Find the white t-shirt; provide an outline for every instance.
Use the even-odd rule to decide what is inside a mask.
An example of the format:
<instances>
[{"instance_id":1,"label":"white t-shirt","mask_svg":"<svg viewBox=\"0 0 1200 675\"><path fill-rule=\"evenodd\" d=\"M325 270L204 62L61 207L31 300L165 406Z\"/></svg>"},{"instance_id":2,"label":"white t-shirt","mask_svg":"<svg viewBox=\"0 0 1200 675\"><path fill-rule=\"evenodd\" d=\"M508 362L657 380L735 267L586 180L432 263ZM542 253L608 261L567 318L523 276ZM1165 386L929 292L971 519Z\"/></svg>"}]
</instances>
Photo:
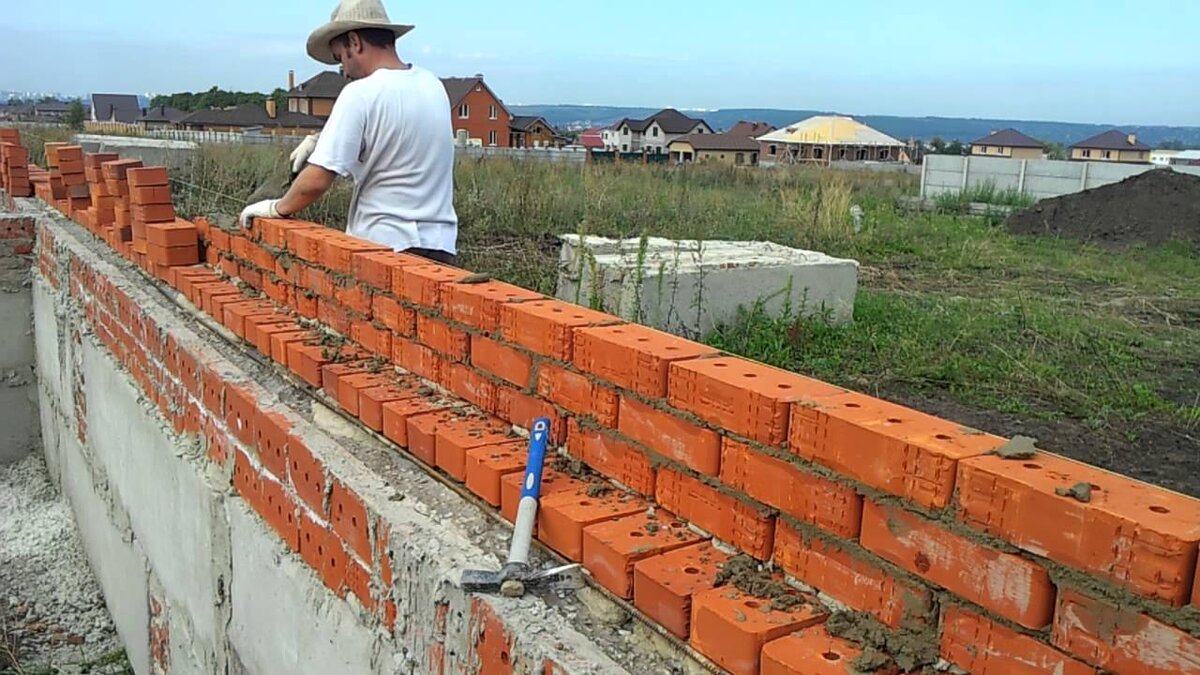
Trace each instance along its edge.
<instances>
[{"instance_id":1,"label":"white t-shirt","mask_svg":"<svg viewBox=\"0 0 1200 675\"><path fill-rule=\"evenodd\" d=\"M347 233L398 250L421 247L456 254L457 218L453 205L454 144L448 96L441 81L428 70L413 66L403 70L380 69L365 78L348 83L339 96L308 161L355 181L348 222Z\"/></svg>"}]
</instances>

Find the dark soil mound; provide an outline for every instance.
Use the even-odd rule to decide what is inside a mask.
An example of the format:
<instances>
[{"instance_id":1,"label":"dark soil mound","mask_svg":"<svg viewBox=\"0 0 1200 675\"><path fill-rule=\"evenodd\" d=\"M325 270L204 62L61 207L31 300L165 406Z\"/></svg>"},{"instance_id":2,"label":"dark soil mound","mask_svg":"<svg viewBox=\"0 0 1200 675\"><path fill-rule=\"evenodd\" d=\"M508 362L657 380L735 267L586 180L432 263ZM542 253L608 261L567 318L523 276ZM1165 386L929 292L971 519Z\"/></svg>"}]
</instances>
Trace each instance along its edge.
<instances>
[{"instance_id":1,"label":"dark soil mound","mask_svg":"<svg viewBox=\"0 0 1200 675\"><path fill-rule=\"evenodd\" d=\"M1200 177L1168 170L1151 170L1119 182L1082 192L1044 200L1029 208L1013 214L1007 221L1007 227L1012 233L1059 236L1104 243L1127 244L1136 243L1159 244L1172 240L1200 242Z\"/></svg>"}]
</instances>

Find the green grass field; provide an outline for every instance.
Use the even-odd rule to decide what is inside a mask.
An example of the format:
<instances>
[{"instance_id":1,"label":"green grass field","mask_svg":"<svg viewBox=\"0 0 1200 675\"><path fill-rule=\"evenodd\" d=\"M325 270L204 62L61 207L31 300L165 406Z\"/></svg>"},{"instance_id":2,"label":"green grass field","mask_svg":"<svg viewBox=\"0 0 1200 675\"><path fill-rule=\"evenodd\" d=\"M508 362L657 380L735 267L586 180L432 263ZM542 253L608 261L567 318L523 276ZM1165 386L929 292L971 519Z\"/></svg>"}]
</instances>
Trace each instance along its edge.
<instances>
[{"instance_id":1,"label":"green grass field","mask_svg":"<svg viewBox=\"0 0 1200 675\"><path fill-rule=\"evenodd\" d=\"M456 205L461 221L460 252L464 267L551 294L558 274L558 234L578 233L620 237L656 236L693 239L764 240L856 259L862 264L853 324L841 328L794 317L769 317L748 307L742 320L703 339L729 351L946 416L999 434L1026 433L1039 437L1044 447L1195 494L1200 494L1200 270L1200 252L1193 244L1175 243L1160 247L1101 248L1076 241L1009 235L999 222L954 215L900 212L895 206L897 197L916 193L915 178L901 174L840 172L809 168L747 170L701 166L573 165L488 159L460 161L456 173ZM243 146L204 147L177 186L177 200L184 215L235 213L258 185L278 176L286 150ZM343 184L304 216L339 228L343 225L350 192ZM864 208L864 227L855 234L848 213L852 203Z\"/></svg>"}]
</instances>

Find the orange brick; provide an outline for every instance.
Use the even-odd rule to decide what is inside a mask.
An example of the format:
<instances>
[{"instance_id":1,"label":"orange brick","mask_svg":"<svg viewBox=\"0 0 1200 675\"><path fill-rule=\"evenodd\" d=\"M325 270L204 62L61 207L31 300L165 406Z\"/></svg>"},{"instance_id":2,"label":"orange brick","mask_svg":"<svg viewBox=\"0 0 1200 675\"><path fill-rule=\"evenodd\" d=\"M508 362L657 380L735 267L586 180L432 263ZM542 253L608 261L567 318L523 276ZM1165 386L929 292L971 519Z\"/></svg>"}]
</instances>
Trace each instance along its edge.
<instances>
[{"instance_id":1,"label":"orange brick","mask_svg":"<svg viewBox=\"0 0 1200 675\"><path fill-rule=\"evenodd\" d=\"M322 383L321 369L332 360L328 348L320 344L308 344L296 342L287 344L287 367L313 387L320 387Z\"/></svg>"},{"instance_id":2,"label":"orange brick","mask_svg":"<svg viewBox=\"0 0 1200 675\"><path fill-rule=\"evenodd\" d=\"M330 517L325 502L327 481L323 465L314 456L302 437L289 432L287 446L288 470L287 475L297 494L306 504L324 519Z\"/></svg>"},{"instance_id":3,"label":"orange brick","mask_svg":"<svg viewBox=\"0 0 1200 675\"><path fill-rule=\"evenodd\" d=\"M730 587L721 587L694 594L692 608L692 633L690 642L694 648L734 675L759 675L760 655L765 644L801 629L822 623L826 615L806 602L789 611L772 609L771 601L750 596Z\"/></svg>"},{"instance_id":4,"label":"orange brick","mask_svg":"<svg viewBox=\"0 0 1200 675\"><path fill-rule=\"evenodd\" d=\"M1064 654L1032 637L1026 636L972 612L955 606L948 606L943 614L940 654L946 660L970 672L979 675L1040 675L1046 673L1065 675L1095 675L1095 669Z\"/></svg>"},{"instance_id":5,"label":"orange brick","mask_svg":"<svg viewBox=\"0 0 1200 675\"><path fill-rule=\"evenodd\" d=\"M499 506L501 502L501 481L504 476L515 473L523 473L527 460L527 443L520 441L508 441L471 448L465 452L465 482L469 490L493 506Z\"/></svg>"},{"instance_id":6,"label":"orange brick","mask_svg":"<svg viewBox=\"0 0 1200 675\"><path fill-rule=\"evenodd\" d=\"M131 167L126 170L126 177L131 189L142 187L157 186L165 186L169 185L168 173L166 167Z\"/></svg>"},{"instance_id":7,"label":"orange brick","mask_svg":"<svg viewBox=\"0 0 1200 675\"><path fill-rule=\"evenodd\" d=\"M222 324L226 326L236 335L244 339L248 339L247 326L247 319L260 316L272 316L274 312L272 303L259 300L249 300L242 302L231 303L223 306Z\"/></svg>"},{"instance_id":8,"label":"orange brick","mask_svg":"<svg viewBox=\"0 0 1200 675\"><path fill-rule=\"evenodd\" d=\"M896 507L880 505L868 500L865 504L861 540L864 547L889 561L995 613L1028 628L1038 629L1050 623L1056 591L1046 570L1030 560L989 548L952 533L935 522Z\"/></svg>"},{"instance_id":9,"label":"orange brick","mask_svg":"<svg viewBox=\"0 0 1200 675\"><path fill-rule=\"evenodd\" d=\"M397 297L415 304L431 309L439 308L443 290L445 286L469 276L469 272L448 266L433 264L411 265L395 268L393 273L392 290Z\"/></svg>"},{"instance_id":10,"label":"orange brick","mask_svg":"<svg viewBox=\"0 0 1200 675\"><path fill-rule=\"evenodd\" d=\"M159 186L139 186L135 187L131 186L130 193L130 202L135 205L167 205L172 204L172 196L170 187L165 185Z\"/></svg>"},{"instance_id":11,"label":"orange brick","mask_svg":"<svg viewBox=\"0 0 1200 675\"><path fill-rule=\"evenodd\" d=\"M282 484L274 480L264 478L260 483L260 497L261 513L270 526L280 535L291 550L298 551L300 534L295 503Z\"/></svg>"},{"instance_id":12,"label":"orange brick","mask_svg":"<svg viewBox=\"0 0 1200 675\"><path fill-rule=\"evenodd\" d=\"M689 530L683 522L677 520L668 512L659 510L652 516L644 512L584 527L582 542L582 563L596 581L621 598L633 599L633 575L635 563L646 558L704 541L703 537Z\"/></svg>"},{"instance_id":13,"label":"orange brick","mask_svg":"<svg viewBox=\"0 0 1200 675\"><path fill-rule=\"evenodd\" d=\"M374 611L376 603L372 596L370 587L371 579L371 572L365 567L356 561L350 560L346 568L345 583L346 587L368 611Z\"/></svg>"},{"instance_id":14,"label":"orange brick","mask_svg":"<svg viewBox=\"0 0 1200 675\"><path fill-rule=\"evenodd\" d=\"M198 240L195 224L181 219L177 219L168 223L148 223L146 227L147 243L164 247L194 246Z\"/></svg>"},{"instance_id":15,"label":"orange brick","mask_svg":"<svg viewBox=\"0 0 1200 675\"><path fill-rule=\"evenodd\" d=\"M333 480L330 501L330 520L333 531L340 537L365 561L370 565L373 559L373 550L371 545L367 510L360 497L350 490L339 481Z\"/></svg>"},{"instance_id":16,"label":"orange brick","mask_svg":"<svg viewBox=\"0 0 1200 675\"><path fill-rule=\"evenodd\" d=\"M321 264L322 243L324 239L332 235L332 230L322 227L302 228L288 230L285 235L287 249L300 259L310 263Z\"/></svg>"},{"instance_id":17,"label":"orange brick","mask_svg":"<svg viewBox=\"0 0 1200 675\"><path fill-rule=\"evenodd\" d=\"M592 416L603 426L610 428L616 428L618 420L618 397L616 391L593 382L584 376L553 365L543 363L538 365L537 384L538 395L559 405L576 414Z\"/></svg>"},{"instance_id":18,"label":"orange brick","mask_svg":"<svg viewBox=\"0 0 1200 675\"><path fill-rule=\"evenodd\" d=\"M454 420L444 422L437 427L435 447L436 466L461 483L466 480L466 451L473 448L509 441L516 437L508 423L482 414L471 414L463 412Z\"/></svg>"},{"instance_id":19,"label":"orange brick","mask_svg":"<svg viewBox=\"0 0 1200 675\"><path fill-rule=\"evenodd\" d=\"M383 405L390 402L403 400L417 397L417 383L409 378L399 381L380 386L364 388L359 391L359 419L365 426L380 433L384 430L383 415Z\"/></svg>"},{"instance_id":20,"label":"orange brick","mask_svg":"<svg viewBox=\"0 0 1200 675\"><path fill-rule=\"evenodd\" d=\"M373 388L387 385L395 380L395 375L386 373L373 373L368 370L368 372L349 375L340 378L338 384L338 403L348 413L357 417L361 415L360 396L362 391Z\"/></svg>"},{"instance_id":21,"label":"orange brick","mask_svg":"<svg viewBox=\"0 0 1200 675\"><path fill-rule=\"evenodd\" d=\"M635 563L633 579L633 595L635 606L670 632L681 639L688 639L690 631L692 597L695 593L712 589L716 575L721 565L729 559L728 555L718 550L708 541L651 557Z\"/></svg>"},{"instance_id":22,"label":"orange brick","mask_svg":"<svg viewBox=\"0 0 1200 675\"><path fill-rule=\"evenodd\" d=\"M370 320L372 303L370 292L368 287L354 283L347 284L342 281L335 281L333 287L334 299L341 305Z\"/></svg>"},{"instance_id":23,"label":"orange brick","mask_svg":"<svg viewBox=\"0 0 1200 675\"><path fill-rule=\"evenodd\" d=\"M351 260L351 275L360 281L377 290L391 292L393 287L392 281L394 274L395 268L411 265L428 264L427 260L413 255L388 251L356 253Z\"/></svg>"},{"instance_id":24,"label":"orange brick","mask_svg":"<svg viewBox=\"0 0 1200 675\"><path fill-rule=\"evenodd\" d=\"M390 360L393 354L392 345L392 332L386 328L380 328L367 321L356 321L351 324L350 338L370 353Z\"/></svg>"},{"instance_id":25,"label":"orange brick","mask_svg":"<svg viewBox=\"0 0 1200 675\"><path fill-rule=\"evenodd\" d=\"M436 397L419 396L382 403L382 413L383 435L402 448L409 449L408 421L412 418L438 412L447 408L449 404L436 398Z\"/></svg>"},{"instance_id":26,"label":"orange brick","mask_svg":"<svg viewBox=\"0 0 1200 675\"><path fill-rule=\"evenodd\" d=\"M255 446L258 452L259 462L278 479L286 481L288 465L288 438L291 427L290 421L280 413L258 410L254 424L255 438Z\"/></svg>"},{"instance_id":27,"label":"orange brick","mask_svg":"<svg viewBox=\"0 0 1200 675\"><path fill-rule=\"evenodd\" d=\"M317 301L318 311L318 320L323 324L342 335L349 335L352 323L359 317L347 308L334 301L329 300L320 296Z\"/></svg>"},{"instance_id":28,"label":"orange brick","mask_svg":"<svg viewBox=\"0 0 1200 675\"><path fill-rule=\"evenodd\" d=\"M659 504L708 532L762 561L770 557L773 539L774 518L761 512L756 508L697 479L666 467L658 471L655 494L656 500Z\"/></svg>"},{"instance_id":29,"label":"orange brick","mask_svg":"<svg viewBox=\"0 0 1200 675\"><path fill-rule=\"evenodd\" d=\"M504 380L523 388L529 387L532 374L532 358L526 354L481 335L471 335L470 359L472 365Z\"/></svg>"},{"instance_id":30,"label":"orange brick","mask_svg":"<svg viewBox=\"0 0 1200 675\"><path fill-rule=\"evenodd\" d=\"M322 242L322 262L324 266L338 273L349 274L352 268L352 259L357 254L379 252L390 252L390 248L337 231L331 231L329 236L325 237Z\"/></svg>"},{"instance_id":31,"label":"orange brick","mask_svg":"<svg viewBox=\"0 0 1200 675\"><path fill-rule=\"evenodd\" d=\"M462 410L445 409L429 414L408 416L407 423L407 451L430 466L436 466L436 438L438 430L444 425L457 423L463 415Z\"/></svg>"},{"instance_id":32,"label":"orange brick","mask_svg":"<svg viewBox=\"0 0 1200 675\"><path fill-rule=\"evenodd\" d=\"M690 412L715 425L764 444L780 446L787 437L789 406L794 401L811 400L840 393L845 391L826 383L736 357L722 357L670 363L668 380L669 400L672 406Z\"/></svg>"},{"instance_id":33,"label":"orange brick","mask_svg":"<svg viewBox=\"0 0 1200 675\"><path fill-rule=\"evenodd\" d=\"M576 421L570 420L569 425L567 446L571 455L583 461L590 467L601 474L619 482L635 492L649 496L655 494L655 471L648 457L637 448L601 432L581 428Z\"/></svg>"},{"instance_id":34,"label":"orange brick","mask_svg":"<svg viewBox=\"0 0 1200 675\"><path fill-rule=\"evenodd\" d=\"M463 362L467 360L470 341L468 334L451 326L443 321L422 314L417 316L416 324L418 341L441 354L451 361L456 362Z\"/></svg>"},{"instance_id":35,"label":"orange brick","mask_svg":"<svg viewBox=\"0 0 1200 675\"><path fill-rule=\"evenodd\" d=\"M494 414L499 418L525 429L530 429L537 418L544 417L549 421L549 442L557 447L565 441L567 434L567 425L565 419L552 404L534 396L527 395L511 387L499 386L497 390L497 400Z\"/></svg>"},{"instance_id":36,"label":"orange brick","mask_svg":"<svg viewBox=\"0 0 1200 675\"><path fill-rule=\"evenodd\" d=\"M843 538L857 539L860 530L863 498L851 487L808 472L786 461L772 457L747 445L724 437L720 475L722 483L784 513Z\"/></svg>"},{"instance_id":37,"label":"orange brick","mask_svg":"<svg viewBox=\"0 0 1200 675\"><path fill-rule=\"evenodd\" d=\"M401 305L394 299L378 294L372 297L372 314L375 319L393 331L405 337L411 337L415 335L415 327L416 315L414 311Z\"/></svg>"},{"instance_id":38,"label":"orange brick","mask_svg":"<svg viewBox=\"0 0 1200 675\"><path fill-rule=\"evenodd\" d=\"M538 539L571 560L578 562L582 560L582 547L583 529L587 526L644 511L648 505L646 501L635 496L613 491L594 497L588 495L586 490L558 492L542 496L538 517Z\"/></svg>"},{"instance_id":39,"label":"orange brick","mask_svg":"<svg viewBox=\"0 0 1200 675\"><path fill-rule=\"evenodd\" d=\"M1005 442L1002 438L965 429L960 425L861 394L849 393L824 398L818 403L794 406L790 437L790 449L803 458L819 463L878 489L907 498L924 507L934 509L947 506L954 486L957 461L991 451Z\"/></svg>"},{"instance_id":40,"label":"orange brick","mask_svg":"<svg viewBox=\"0 0 1200 675\"><path fill-rule=\"evenodd\" d=\"M767 643L763 648L761 658L761 675L842 675L858 672L852 664L862 653L861 648L850 642L829 634L823 624L809 627Z\"/></svg>"},{"instance_id":41,"label":"orange brick","mask_svg":"<svg viewBox=\"0 0 1200 675\"><path fill-rule=\"evenodd\" d=\"M463 323L490 333L498 330L500 323L500 309L503 304L545 299L541 294L499 281L490 281L480 284L451 284L445 287L445 291L442 296L442 310L449 319Z\"/></svg>"},{"instance_id":42,"label":"orange brick","mask_svg":"<svg viewBox=\"0 0 1200 675\"><path fill-rule=\"evenodd\" d=\"M393 362L408 371L433 382L440 382L445 379L443 374L449 367L445 360L435 352L424 345L401 338L393 337Z\"/></svg>"},{"instance_id":43,"label":"orange brick","mask_svg":"<svg viewBox=\"0 0 1200 675\"><path fill-rule=\"evenodd\" d=\"M1200 639L1184 631L1160 622L1145 614L1104 601L1088 597L1073 589L1064 589L1060 594L1051 639L1055 646L1107 672L1143 675L1162 675L1200 672Z\"/></svg>"},{"instance_id":44,"label":"orange brick","mask_svg":"<svg viewBox=\"0 0 1200 675\"><path fill-rule=\"evenodd\" d=\"M718 355L718 350L643 326L635 325L580 328L575 333L574 363L580 369L602 379L650 398L663 398L667 396L668 370L671 362Z\"/></svg>"},{"instance_id":45,"label":"orange brick","mask_svg":"<svg viewBox=\"0 0 1200 675\"><path fill-rule=\"evenodd\" d=\"M506 340L542 355L563 361L572 361L575 328L622 323L618 318L558 300L535 300L521 303L503 304L500 311L501 331Z\"/></svg>"},{"instance_id":46,"label":"orange brick","mask_svg":"<svg viewBox=\"0 0 1200 675\"><path fill-rule=\"evenodd\" d=\"M246 445L251 446L255 444L256 433L254 424L258 411L255 398L251 391L241 386L227 383L225 387L224 406L223 410L225 422L232 435Z\"/></svg>"},{"instance_id":47,"label":"orange brick","mask_svg":"<svg viewBox=\"0 0 1200 675\"><path fill-rule=\"evenodd\" d=\"M515 522L518 510L524 475L522 470L514 473L504 475L501 479L500 493L500 505L501 515L510 522ZM587 489L588 484L565 473L556 470L551 466L546 466L543 470L541 486L542 499L549 495L565 492L580 492ZM523 444L523 449L528 446Z\"/></svg>"},{"instance_id":48,"label":"orange brick","mask_svg":"<svg viewBox=\"0 0 1200 675\"><path fill-rule=\"evenodd\" d=\"M151 261L161 265L172 266L193 265L199 263L199 249L197 244L187 245L188 246L163 247L148 243L147 254Z\"/></svg>"},{"instance_id":49,"label":"orange brick","mask_svg":"<svg viewBox=\"0 0 1200 675\"><path fill-rule=\"evenodd\" d=\"M296 229L309 229L320 226L307 221L286 219L256 218L254 225L259 233L263 242L278 249L286 249L286 235L289 230Z\"/></svg>"},{"instance_id":50,"label":"orange brick","mask_svg":"<svg viewBox=\"0 0 1200 675\"><path fill-rule=\"evenodd\" d=\"M975 457L959 463L957 506L959 517L969 525L992 534L1023 549L1065 565L1107 577L1130 591L1177 607L1187 604L1196 566L1197 544L1200 539L1200 500L1041 451L1032 460L1007 461L995 455ZM1090 501L1084 502L1055 493L1083 482L1091 486Z\"/></svg>"},{"instance_id":51,"label":"orange brick","mask_svg":"<svg viewBox=\"0 0 1200 675\"><path fill-rule=\"evenodd\" d=\"M782 520L776 526L773 560L776 566L805 584L818 589L854 610L869 613L886 625L894 628L929 621L931 612L931 599L928 590L899 581L891 574L870 561L855 556L838 546L814 537L807 538Z\"/></svg>"},{"instance_id":52,"label":"orange brick","mask_svg":"<svg viewBox=\"0 0 1200 675\"><path fill-rule=\"evenodd\" d=\"M347 376L369 372L366 360L351 360L323 365L321 369L321 388L330 398L340 402L340 381Z\"/></svg>"},{"instance_id":53,"label":"orange brick","mask_svg":"<svg viewBox=\"0 0 1200 675\"><path fill-rule=\"evenodd\" d=\"M494 412L497 406L498 387L482 375L465 364L449 364L446 369L442 371L445 375L445 385L451 392L482 409L488 412Z\"/></svg>"},{"instance_id":54,"label":"orange brick","mask_svg":"<svg viewBox=\"0 0 1200 675\"><path fill-rule=\"evenodd\" d=\"M245 454L239 449L231 449L234 455L233 485L235 490L247 503L250 507L256 511L260 510L261 496L261 477L256 471Z\"/></svg>"},{"instance_id":55,"label":"orange brick","mask_svg":"<svg viewBox=\"0 0 1200 675\"><path fill-rule=\"evenodd\" d=\"M260 336L270 340L270 355L272 359L281 365L288 366L289 345L296 343L301 345L314 337L311 330L297 330L293 327L284 325L277 328L263 327L260 331Z\"/></svg>"},{"instance_id":56,"label":"orange brick","mask_svg":"<svg viewBox=\"0 0 1200 675\"><path fill-rule=\"evenodd\" d=\"M313 522L307 514L301 514L300 551L302 557L318 572L326 586L332 590L340 597L344 597L346 571L351 561L341 541L329 530Z\"/></svg>"},{"instance_id":57,"label":"orange brick","mask_svg":"<svg viewBox=\"0 0 1200 675\"><path fill-rule=\"evenodd\" d=\"M704 474L715 476L719 473L721 453L721 440L715 431L703 428L677 417L669 412L654 408L624 395L620 399L618 430L623 434L665 457Z\"/></svg>"}]
</instances>

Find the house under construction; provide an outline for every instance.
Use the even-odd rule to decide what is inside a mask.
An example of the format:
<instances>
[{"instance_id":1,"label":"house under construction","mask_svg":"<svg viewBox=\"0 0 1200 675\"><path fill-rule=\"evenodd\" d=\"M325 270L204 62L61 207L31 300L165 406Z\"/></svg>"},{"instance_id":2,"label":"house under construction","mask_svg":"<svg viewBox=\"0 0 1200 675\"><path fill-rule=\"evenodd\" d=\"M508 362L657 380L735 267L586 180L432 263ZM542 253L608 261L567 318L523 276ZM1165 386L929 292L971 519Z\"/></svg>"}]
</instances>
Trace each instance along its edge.
<instances>
[{"instance_id":1,"label":"house under construction","mask_svg":"<svg viewBox=\"0 0 1200 675\"><path fill-rule=\"evenodd\" d=\"M904 143L846 116L815 116L755 138L760 143L760 161L765 164L812 164L827 165L832 161L859 161L908 162L909 158Z\"/></svg>"}]
</instances>

